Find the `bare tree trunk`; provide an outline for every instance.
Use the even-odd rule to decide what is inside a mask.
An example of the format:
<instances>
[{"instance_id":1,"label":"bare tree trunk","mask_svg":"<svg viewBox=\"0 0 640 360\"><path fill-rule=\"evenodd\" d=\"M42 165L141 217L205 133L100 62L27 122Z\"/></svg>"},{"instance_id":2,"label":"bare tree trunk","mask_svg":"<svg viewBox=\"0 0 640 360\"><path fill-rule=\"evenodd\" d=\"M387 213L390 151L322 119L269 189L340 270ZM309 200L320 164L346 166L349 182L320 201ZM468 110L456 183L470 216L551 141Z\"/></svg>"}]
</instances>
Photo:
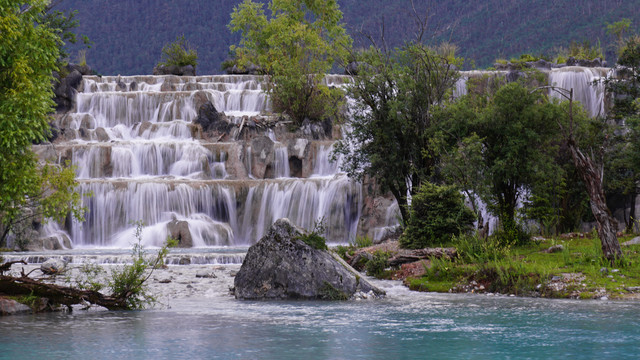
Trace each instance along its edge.
<instances>
[{"instance_id":1,"label":"bare tree trunk","mask_svg":"<svg viewBox=\"0 0 640 360\"><path fill-rule=\"evenodd\" d=\"M607 259L612 260L622 258L622 251L616 235L617 229L617 222L612 216L606 204L601 175L594 163L592 159L584 155L577 147L575 142L569 140L568 145L575 165L585 184L590 201L590 206L597 223L597 228L601 243L603 254Z\"/></svg>"}]
</instances>

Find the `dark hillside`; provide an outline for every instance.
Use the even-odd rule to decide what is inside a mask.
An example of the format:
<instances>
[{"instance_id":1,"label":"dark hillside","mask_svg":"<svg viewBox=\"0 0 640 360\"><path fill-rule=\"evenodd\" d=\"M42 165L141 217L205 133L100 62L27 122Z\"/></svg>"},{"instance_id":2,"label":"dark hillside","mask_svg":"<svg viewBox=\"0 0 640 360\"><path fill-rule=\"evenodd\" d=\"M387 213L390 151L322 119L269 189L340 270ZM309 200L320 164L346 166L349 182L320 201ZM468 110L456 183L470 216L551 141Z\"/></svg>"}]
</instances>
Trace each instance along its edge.
<instances>
[{"instance_id":1,"label":"dark hillside","mask_svg":"<svg viewBox=\"0 0 640 360\"><path fill-rule=\"evenodd\" d=\"M461 55L475 62L478 67L490 66L497 57L507 58L527 52L535 54L547 53L557 46L567 46L571 40L589 40L593 45L600 41L610 61L613 56L612 50L606 46L612 39L604 33L606 24L630 17L636 28L640 23L640 0L496 0L476 1L444 0L427 2L415 0L417 10L423 13L431 2L429 34L438 33L438 39L447 39L459 46ZM232 10L241 0L123 0L115 1L93 0L64 0L57 9L78 9L79 33L87 34L94 44L87 54L88 63L101 74L136 74L151 73L153 67L160 57L162 46L183 34L198 51L199 59L198 74L220 73L220 64L227 56L229 45L237 42L237 35L232 35L226 27ZM379 35L383 18L387 44L394 46L413 37L416 29L409 0L339 0L345 16L344 21L349 31L356 39L360 28L373 35Z\"/></svg>"}]
</instances>

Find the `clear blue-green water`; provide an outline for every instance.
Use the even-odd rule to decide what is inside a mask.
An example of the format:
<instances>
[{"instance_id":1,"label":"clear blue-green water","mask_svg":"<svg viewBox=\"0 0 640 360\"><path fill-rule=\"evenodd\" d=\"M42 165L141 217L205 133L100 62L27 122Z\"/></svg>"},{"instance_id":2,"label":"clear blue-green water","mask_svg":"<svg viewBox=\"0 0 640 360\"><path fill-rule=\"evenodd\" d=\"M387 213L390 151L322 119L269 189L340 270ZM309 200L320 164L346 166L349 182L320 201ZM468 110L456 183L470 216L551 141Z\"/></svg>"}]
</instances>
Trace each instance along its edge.
<instances>
[{"instance_id":1,"label":"clear blue-green water","mask_svg":"<svg viewBox=\"0 0 640 360\"><path fill-rule=\"evenodd\" d=\"M173 301L169 309L128 312L97 311L16 316L0 318L0 359L424 359L635 359L640 357L640 304L633 302L549 300L474 295L426 294L410 292L387 282L388 298L376 301L326 302L257 302L237 301L225 294L211 297L186 298Z\"/></svg>"}]
</instances>

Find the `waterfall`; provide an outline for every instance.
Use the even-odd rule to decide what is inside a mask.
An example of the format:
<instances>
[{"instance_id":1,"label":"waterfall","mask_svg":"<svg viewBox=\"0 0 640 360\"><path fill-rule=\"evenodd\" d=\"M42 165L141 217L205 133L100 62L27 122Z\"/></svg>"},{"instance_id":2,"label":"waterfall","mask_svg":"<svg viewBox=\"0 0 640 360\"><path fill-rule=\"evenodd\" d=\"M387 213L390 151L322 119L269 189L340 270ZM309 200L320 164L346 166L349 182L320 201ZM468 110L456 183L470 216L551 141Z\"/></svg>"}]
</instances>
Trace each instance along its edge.
<instances>
[{"instance_id":1,"label":"waterfall","mask_svg":"<svg viewBox=\"0 0 640 360\"><path fill-rule=\"evenodd\" d=\"M556 86L569 90L573 88L573 100L581 103L584 108L591 117L601 116L605 116L605 100L604 102L605 92L604 85L600 80L606 76L609 69L603 68L569 67L562 67L564 68L554 69L549 73L549 85ZM566 100L555 91L550 91L550 96L562 100Z\"/></svg>"},{"instance_id":2,"label":"waterfall","mask_svg":"<svg viewBox=\"0 0 640 360\"><path fill-rule=\"evenodd\" d=\"M263 157L252 152L251 141L212 142L201 138L193 123L200 107L208 101L233 120L259 115L270 110L269 100L262 87L263 78L255 76L200 76L196 77L152 76L106 77L84 76L81 92L76 97L76 111L63 117L58 125L67 132L64 139L54 145L60 162L70 160L75 167L83 204L88 210L85 221L67 220L66 228L74 247L99 247L128 248L134 239L135 221L142 221L146 226L142 236L143 245L161 246L169 235L168 225L174 221L187 222L194 247L250 245L256 242L278 218L287 217L303 228L312 229L317 221L324 220L327 230L325 234L330 242L346 242L355 237L363 201L362 186L338 171L338 165L328 162L333 143L327 141L283 138L279 142L272 130L265 132L273 143L273 152ZM269 179L256 178L260 170L254 161L269 161ZM331 86L344 86L346 77L335 76L327 79ZM296 164L296 176L301 176L301 163L305 163L305 177L293 177L290 161ZM56 226L49 226L50 233L64 232Z\"/></svg>"}]
</instances>

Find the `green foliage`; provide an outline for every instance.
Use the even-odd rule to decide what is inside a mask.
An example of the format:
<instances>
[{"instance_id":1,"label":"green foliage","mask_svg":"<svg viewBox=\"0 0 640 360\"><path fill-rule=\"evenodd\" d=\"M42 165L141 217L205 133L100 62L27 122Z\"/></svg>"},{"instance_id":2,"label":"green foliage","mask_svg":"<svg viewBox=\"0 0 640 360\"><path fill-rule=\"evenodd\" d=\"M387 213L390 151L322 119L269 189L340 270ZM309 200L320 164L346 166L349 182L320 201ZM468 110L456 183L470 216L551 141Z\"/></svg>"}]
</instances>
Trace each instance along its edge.
<instances>
[{"instance_id":1,"label":"green foliage","mask_svg":"<svg viewBox=\"0 0 640 360\"><path fill-rule=\"evenodd\" d=\"M88 48L90 48L92 43L86 35L78 35L72 30L79 26L79 20L75 17L79 14L77 10L70 10L66 11L53 10L54 5L47 5L39 16L38 23L48 27L60 37L61 41L59 44L59 52L58 65L61 69L65 62L69 60L69 54L68 49L64 46L67 44L76 44L80 38L82 44ZM84 64L78 64L81 65L86 65L86 60ZM80 50L79 53L86 50Z\"/></svg>"},{"instance_id":2,"label":"green foliage","mask_svg":"<svg viewBox=\"0 0 640 360\"><path fill-rule=\"evenodd\" d=\"M265 15L263 4L246 0L234 8L229 27L234 32L240 32L241 38L239 46L232 46L231 51L240 67L247 67L254 64L270 75L267 88L273 102L274 110L287 114L299 125L306 119L317 120L335 116L340 107L341 93L336 89L331 89L322 83L324 74L328 72L336 61L344 61L352 41L341 24L342 14L336 0L296 0L292 1L274 0L269 3L270 16Z\"/></svg>"},{"instance_id":3,"label":"green foliage","mask_svg":"<svg viewBox=\"0 0 640 360\"><path fill-rule=\"evenodd\" d=\"M605 165L605 187L610 194L619 196L626 200L630 208L635 208L635 200L638 193L636 184L640 179L640 37L632 36L627 38L621 46L618 62L619 68L615 75L611 75L604 80L606 90L613 95L614 105L608 115L610 119L626 125L625 131L610 131L606 133L607 137L599 142L608 145L608 150ZM628 230L633 230L633 218L638 216L632 209L626 220Z\"/></svg>"},{"instance_id":4,"label":"green foliage","mask_svg":"<svg viewBox=\"0 0 640 360\"><path fill-rule=\"evenodd\" d=\"M144 225L142 221L137 221L135 235L137 242L133 244L132 255L132 264L123 266L112 271L110 279L108 283L108 287L113 297L123 300L127 309L141 309L156 301L155 297L149 293L146 282L152 274L155 269L164 264L165 258L168 252L168 248L166 245L161 248L156 255L152 257L148 257L142 245L142 233Z\"/></svg>"},{"instance_id":5,"label":"green foliage","mask_svg":"<svg viewBox=\"0 0 640 360\"><path fill-rule=\"evenodd\" d=\"M390 253L380 250L376 250L372 255L372 259L367 261L365 267L366 271L369 276L373 276L379 278L383 278L385 274L385 270L387 267L387 262L390 256Z\"/></svg>"},{"instance_id":6,"label":"green foliage","mask_svg":"<svg viewBox=\"0 0 640 360\"><path fill-rule=\"evenodd\" d=\"M178 66L180 67L190 65L195 68L197 65L197 53L185 39L184 35L182 35L177 37L175 41L164 46L162 50L162 60L157 64L165 66Z\"/></svg>"},{"instance_id":7,"label":"green foliage","mask_svg":"<svg viewBox=\"0 0 640 360\"><path fill-rule=\"evenodd\" d=\"M392 51L373 47L355 55L362 65L349 88L349 94L356 101L351 111L353 116L349 124L352 129L345 140L337 143L336 152L346 155L343 169L353 178L361 178L366 175L376 178L383 191L390 191L399 204L403 220L407 221L407 194L416 192L422 182L433 176L440 157L440 141L433 141L443 135L440 129L440 118L434 115L438 107L444 105L451 96L453 87L459 76L457 69L461 64L461 59L450 60L433 49L420 44L410 43Z\"/></svg>"},{"instance_id":8,"label":"green foliage","mask_svg":"<svg viewBox=\"0 0 640 360\"><path fill-rule=\"evenodd\" d=\"M480 238L477 234L460 234L452 238L452 242L456 249L460 260L464 263L482 263L494 260L498 260L507 256L510 252L513 243L505 242L499 236L490 236L485 239Z\"/></svg>"},{"instance_id":9,"label":"green foliage","mask_svg":"<svg viewBox=\"0 0 640 360\"><path fill-rule=\"evenodd\" d=\"M170 236L166 238L166 246L169 248L175 248L179 246L179 240L176 239Z\"/></svg>"},{"instance_id":10,"label":"green foliage","mask_svg":"<svg viewBox=\"0 0 640 360\"><path fill-rule=\"evenodd\" d=\"M4 1L0 15L0 104L0 175L0 217L5 230L0 236L0 245L4 245L9 232L16 223L23 220L21 216L28 207L37 208L36 215L48 217L61 218L70 210L80 218L82 211L79 205L79 196L74 193L75 183L72 169L66 169L48 165L43 167L39 167L31 148L31 143L44 141L49 131L49 114L53 111L52 74L56 67L61 42L55 31L44 24L37 25L41 15L45 10L46 1Z\"/></svg>"},{"instance_id":11,"label":"green foliage","mask_svg":"<svg viewBox=\"0 0 640 360\"><path fill-rule=\"evenodd\" d=\"M480 114L475 122L476 133L483 139L483 159L484 173L490 186L483 199L493 213L500 217L503 228L509 231L518 228L516 224L516 212L518 199L524 190L529 189L547 177L557 173L553 158L555 154L558 134L556 128L558 119L563 116L558 107L541 101L541 95L537 92L533 92L518 83L510 83L499 89L489 104Z\"/></svg>"},{"instance_id":12,"label":"green foliage","mask_svg":"<svg viewBox=\"0 0 640 360\"><path fill-rule=\"evenodd\" d=\"M323 235L326 231L323 219L322 219L315 222L313 231L308 232L300 235L297 239L301 240L308 245L316 249L321 250L327 250L326 240Z\"/></svg>"},{"instance_id":13,"label":"green foliage","mask_svg":"<svg viewBox=\"0 0 640 360\"><path fill-rule=\"evenodd\" d=\"M88 264L83 264L80 268L80 274L76 276L73 280L68 277L67 282L79 289L84 290L101 291L106 285L98 279L104 273L104 269L100 266L95 264L90 264L86 263Z\"/></svg>"},{"instance_id":14,"label":"green foliage","mask_svg":"<svg viewBox=\"0 0 640 360\"><path fill-rule=\"evenodd\" d=\"M2 218L5 231L0 237L0 244L5 242L10 233L14 239L13 244L24 251L31 240L29 236L33 221L42 218L45 222L51 219L60 223L64 221L65 217L70 214L79 221L83 221L86 209L82 206L81 195L76 191L78 184L75 178L75 167L69 166L65 167L49 164L36 167L36 192L28 194L24 202L12 209Z\"/></svg>"},{"instance_id":15,"label":"green foliage","mask_svg":"<svg viewBox=\"0 0 640 360\"><path fill-rule=\"evenodd\" d=\"M483 283L487 283L487 291L491 292L506 293L519 295L536 290L536 286L546 281L549 277L544 268L532 273L531 268L519 261L506 258L499 260L495 260L487 263L479 264L479 268L474 277L477 282Z\"/></svg>"},{"instance_id":16,"label":"green foliage","mask_svg":"<svg viewBox=\"0 0 640 360\"><path fill-rule=\"evenodd\" d=\"M548 52L555 46L568 45L571 39L606 39L606 34L602 24L614 22L626 16L636 25L640 20L637 4L632 1L603 1L589 0L570 7L566 3L535 0L524 3L489 0L484 7L472 2L445 0L436 2L414 1L418 13L430 10L429 30L439 35L434 41L445 40L452 41L461 48L456 55L475 60L480 68L489 67L496 56L496 49L500 49L500 56L510 58L525 52L536 53ZM157 61L157 55L164 44L174 39L176 31L183 34L198 48L200 73L208 74L220 71L220 63L226 58L229 44L238 41L238 37L229 34L225 27L234 6L240 4L239 0L192 0L189 7L180 2L163 2L161 7L145 1L131 2L92 0L67 0L59 3L56 8L62 10L77 9L81 32L87 34L96 44L88 55L88 62L105 74L137 75L146 73ZM343 0L338 2L351 36L357 39L360 30L371 33L378 43L382 43L379 34L384 19L384 37L389 47L399 46L412 35L408 24L413 24L413 15L410 0L389 1L385 0L351 1ZM117 16L98 16L94 14L117 14Z\"/></svg>"},{"instance_id":17,"label":"green foliage","mask_svg":"<svg viewBox=\"0 0 640 360\"><path fill-rule=\"evenodd\" d=\"M618 55L621 55L624 50L626 39L627 33L629 32L632 21L626 17L621 20L611 24L607 24L606 28L607 34L612 35L615 37L616 44Z\"/></svg>"},{"instance_id":18,"label":"green foliage","mask_svg":"<svg viewBox=\"0 0 640 360\"><path fill-rule=\"evenodd\" d=\"M373 245L373 241L370 237L366 236L357 236L354 241L353 246L356 248L364 248L369 247Z\"/></svg>"},{"instance_id":19,"label":"green foliage","mask_svg":"<svg viewBox=\"0 0 640 360\"><path fill-rule=\"evenodd\" d=\"M570 43L568 48L560 47L556 48L555 52L556 64L565 63L567 58L572 57L578 60L592 60L596 58L605 59L605 56L599 41L593 46L589 40L585 40L581 43L573 40Z\"/></svg>"},{"instance_id":20,"label":"green foliage","mask_svg":"<svg viewBox=\"0 0 640 360\"><path fill-rule=\"evenodd\" d=\"M406 229L400 239L400 246L407 248L422 248L447 242L454 236L464 232L471 228L475 217L473 213L464 203L464 198L455 186L440 186L429 183L424 183L412 199L409 218Z\"/></svg>"}]
</instances>

